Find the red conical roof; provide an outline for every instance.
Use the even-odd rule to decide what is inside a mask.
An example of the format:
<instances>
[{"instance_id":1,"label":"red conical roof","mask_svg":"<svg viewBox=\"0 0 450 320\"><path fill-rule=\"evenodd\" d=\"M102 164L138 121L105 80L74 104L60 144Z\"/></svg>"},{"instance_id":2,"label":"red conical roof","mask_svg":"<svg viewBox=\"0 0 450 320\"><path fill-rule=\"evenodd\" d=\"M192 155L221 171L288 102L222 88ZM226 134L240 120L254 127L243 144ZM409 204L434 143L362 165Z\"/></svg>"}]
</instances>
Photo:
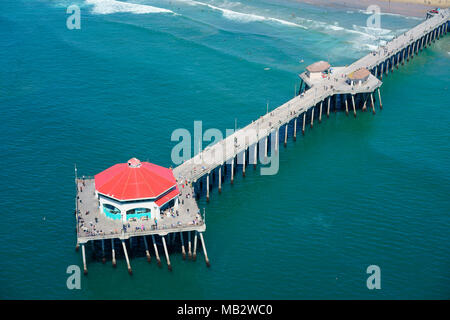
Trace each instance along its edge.
<instances>
[{"instance_id":1,"label":"red conical roof","mask_svg":"<svg viewBox=\"0 0 450 320\"><path fill-rule=\"evenodd\" d=\"M137 158L132 158L126 163L117 164L96 175L95 176L95 188L100 193L118 200L124 201L153 198L157 198L170 189L176 186L176 180L171 169L166 168L147 162L140 162Z\"/></svg>"}]
</instances>

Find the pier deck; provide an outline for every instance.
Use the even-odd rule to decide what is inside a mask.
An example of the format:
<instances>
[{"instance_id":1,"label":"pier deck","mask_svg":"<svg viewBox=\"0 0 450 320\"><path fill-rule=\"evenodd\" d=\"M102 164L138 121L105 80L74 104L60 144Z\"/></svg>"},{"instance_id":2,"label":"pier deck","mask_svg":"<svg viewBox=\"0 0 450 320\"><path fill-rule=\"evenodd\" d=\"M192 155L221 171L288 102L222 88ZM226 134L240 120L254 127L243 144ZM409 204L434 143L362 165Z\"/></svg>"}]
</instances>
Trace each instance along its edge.
<instances>
[{"instance_id":1,"label":"pier deck","mask_svg":"<svg viewBox=\"0 0 450 320\"><path fill-rule=\"evenodd\" d=\"M177 179L183 178L194 182L204 175L209 173L217 167L229 162L252 145L258 144L272 132L276 132L284 125L315 107L319 103L325 103L326 99L338 94L344 94L355 95L361 93L371 94L383 84L378 78L383 72L383 68L378 72L379 66L387 63L396 64L404 61L408 48L414 45L423 45L423 40L430 42L431 34L435 40L437 34L447 33L450 9L445 9L438 15L426 20L420 24L394 39L376 51L372 52L346 67L338 67L335 72L318 83L310 83L310 89L292 99L215 144L206 148L195 156L176 167L173 171ZM361 68L367 68L372 74L363 86L346 84L346 76ZM409 51L410 56L414 48Z\"/></svg>"},{"instance_id":2,"label":"pier deck","mask_svg":"<svg viewBox=\"0 0 450 320\"><path fill-rule=\"evenodd\" d=\"M78 239L78 243L82 244L91 240L112 239L116 238L125 239L136 236L152 235L165 235L171 233L187 231L196 231L203 232L206 228L203 219L193 195L192 187L189 185L184 185L180 182L178 185L180 192L180 201L177 209L172 212L167 210L162 214L156 226L155 221L150 219L146 220L140 219L133 221L128 220L125 224L120 220L114 220L106 217L104 213L100 212L98 199L95 195L95 184L94 179L77 179L78 196L77 233Z\"/></svg>"}]
</instances>

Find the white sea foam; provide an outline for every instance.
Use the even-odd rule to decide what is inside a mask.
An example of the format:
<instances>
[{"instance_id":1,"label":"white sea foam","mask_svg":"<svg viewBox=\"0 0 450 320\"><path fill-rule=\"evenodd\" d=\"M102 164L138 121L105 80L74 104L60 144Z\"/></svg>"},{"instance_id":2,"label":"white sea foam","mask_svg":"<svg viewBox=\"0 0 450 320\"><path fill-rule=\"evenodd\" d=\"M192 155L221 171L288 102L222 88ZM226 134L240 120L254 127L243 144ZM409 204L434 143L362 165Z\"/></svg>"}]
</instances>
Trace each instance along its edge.
<instances>
[{"instance_id":1,"label":"white sea foam","mask_svg":"<svg viewBox=\"0 0 450 320\"><path fill-rule=\"evenodd\" d=\"M93 5L92 13L97 14L109 14L121 12L125 12L137 14L162 13L167 13L176 14L172 11L167 9L146 5L130 3L121 1L111 0L85 0L86 4Z\"/></svg>"},{"instance_id":2,"label":"white sea foam","mask_svg":"<svg viewBox=\"0 0 450 320\"><path fill-rule=\"evenodd\" d=\"M380 12L380 15L392 16L399 17L407 19L420 20L424 20L421 18L412 16L408 16L394 13ZM367 15L373 15L374 13L374 12L363 10L358 10L359 12L364 14Z\"/></svg>"},{"instance_id":3,"label":"white sea foam","mask_svg":"<svg viewBox=\"0 0 450 320\"><path fill-rule=\"evenodd\" d=\"M225 8L215 6L210 4L197 1L193 0L177 0L191 5L205 6L215 11L221 12L223 17L229 20L231 20L244 23L262 21L270 21L289 26L302 28L303 29L309 29L302 25L292 22L277 18L272 17L268 17L256 14L250 13L246 13L240 12ZM232 3L227 7L235 7L238 3Z\"/></svg>"}]
</instances>

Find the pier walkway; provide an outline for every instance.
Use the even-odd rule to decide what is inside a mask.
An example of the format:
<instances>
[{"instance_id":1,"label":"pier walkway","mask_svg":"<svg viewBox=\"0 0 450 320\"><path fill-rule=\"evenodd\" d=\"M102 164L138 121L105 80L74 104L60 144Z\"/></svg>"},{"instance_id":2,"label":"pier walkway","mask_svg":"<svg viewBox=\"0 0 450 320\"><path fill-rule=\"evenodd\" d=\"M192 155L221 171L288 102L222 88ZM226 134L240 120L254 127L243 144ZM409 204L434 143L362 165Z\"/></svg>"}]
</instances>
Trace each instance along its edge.
<instances>
[{"instance_id":1,"label":"pier walkway","mask_svg":"<svg viewBox=\"0 0 450 320\"><path fill-rule=\"evenodd\" d=\"M449 26L450 9L445 9L436 15L397 37L385 45L358 60L346 67L338 67L329 76L314 83L308 80L304 74L299 75L306 84L307 89L292 99L215 144L207 147L195 156L181 164L174 169L174 174L177 179L186 179L195 182L204 176L207 176L206 187L207 200L209 197L209 174L219 167L219 191L223 177L222 167L226 164L231 165L231 182L236 169L236 164L241 164L245 175L245 166L249 163L257 164L258 148L264 147L263 153L266 157L269 149L267 140L270 134L275 134L275 141L274 150L277 151L279 142L283 137L279 138L280 130L284 128L284 144L288 137L288 126L292 126L294 139L298 128L305 132L306 118L313 127L315 115L320 122L324 113L329 114L331 106L335 109L343 107L344 102L347 114L349 106L353 108L353 112L356 117L356 109L361 107L364 112L369 101L375 114L375 109L373 93L378 89L380 108L382 108L380 88L383 74L393 70L394 66L398 67L399 63L403 64L436 39L447 33ZM366 68L371 74L364 84L350 84L347 80L348 75L360 69ZM358 107L355 103L356 98L360 98Z\"/></svg>"},{"instance_id":2,"label":"pier walkway","mask_svg":"<svg viewBox=\"0 0 450 320\"><path fill-rule=\"evenodd\" d=\"M180 192L178 207L162 213L157 221L143 219L125 222L108 218L100 209L93 178L76 178L77 195L75 215L76 219L77 251L81 244L84 271L87 275L85 244L90 241L95 252L95 243L101 243L101 255L105 263L105 240L109 240L113 267L116 265L115 254L115 240L121 243L130 275L132 273L126 243L131 248L138 243L143 243L148 261L151 259L147 236L151 236L157 263L161 265L158 248L162 244L169 270L172 270L168 249L168 244L175 244L175 238L179 237L183 259L186 255L185 240L187 240L188 258L195 260L197 247L197 237L199 237L207 267L209 264L203 234L206 229L205 216L201 214L196 199L205 193L208 202L211 187L217 185L220 193L223 180L229 176L232 184L239 165L244 176L247 164L253 164L255 168L259 161L264 165L270 163L269 158L278 153L280 140L286 147L287 139L291 135L295 141L298 129L304 134L306 125L313 127L316 118L320 124L323 114L329 116L330 110L345 110L347 115L351 107L356 118L358 108L364 111L371 107L374 114L376 97L372 94L378 89L379 108L382 108L380 88L383 76L411 59L422 50L448 32L450 10L445 8L420 24L348 66L334 67L330 73L311 78L305 72L299 75L302 80L298 94L290 100L213 145L207 147L199 153L172 170ZM353 77L357 72L361 78Z\"/></svg>"}]
</instances>

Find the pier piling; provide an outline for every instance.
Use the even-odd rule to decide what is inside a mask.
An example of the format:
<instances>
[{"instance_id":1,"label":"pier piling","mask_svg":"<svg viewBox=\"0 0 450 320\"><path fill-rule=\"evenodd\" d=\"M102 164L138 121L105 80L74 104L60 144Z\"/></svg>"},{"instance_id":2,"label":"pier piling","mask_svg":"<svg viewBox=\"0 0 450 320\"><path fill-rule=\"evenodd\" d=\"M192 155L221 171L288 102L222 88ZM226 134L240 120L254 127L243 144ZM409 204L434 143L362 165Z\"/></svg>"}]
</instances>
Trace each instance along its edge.
<instances>
[{"instance_id":1,"label":"pier piling","mask_svg":"<svg viewBox=\"0 0 450 320\"><path fill-rule=\"evenodd\" d=\"M222 169L220 165L219 169L218 178L218 191L220 194L222 190L221 183L222 178L221 169ZM183 246L184 248L184 245Z\"/></svg>"},{"instance_id":2,"label":"pier piling","mask_svg":"<svg viewBox=\"0 0 450 320\"><path fill-rule=\"evenodd\" d=\"M115 249L114 246L114 239L111 239L112 256L112 265L115 269L116 265Z\"/></svg>"},{"instance_id":3,"label":"pier piling","mask_svg":"<svg viewBox=\"0 0 450 320\"><path fill-rule=\"evenodd\" d=\"M327 117L329 118L330 110L330 104L331 96L329 96L328 99L327 113Z\"/></svg>"},{"instance_id":4,"label":"pier piling","mask_svg":"<svg viewBox=\"0 0 450 320\"><path fill-rule=\"evenodd\" d=\"M154 235L152 235L152 240L154 248L155 254L155 255L157 262L158 266L161 267L161 262L157 246Z\"/></svg>"},{"instance_id":5,"label":"pier piling","mask_svg":"<svg viewBox=\"0 0 450 320\"><path fill-rule=\"evenodd\" d=\"M210 264L207 253L205 243L202 232L200 232L200 237L203 249L204 257L205 255L205 260L207 267L210 267Z\"/></svg>"},{"instance_id":6,"label":"pier piling","mask_svg":"<svg viewBox=\"0 0 450 320\"><path fill-rule=\"evenodd\" d=\"M379 101L380 109L382 109L382 102L381 97L380 88L378 88Z\"/></svg>"},{"instance_id":7,"label":"pier piling","mask_svg":"<svg viewBox=\"0 0 450 320\"><path fill-rule=\"evenodd\" d=\"M294 133L293 140L296 141L297 126L297 118L295 118L294 123Z\"/></svg>"},{"instance_id":8,"label":"pier piling","mask_svg":"<svg viewBox=\"0 0 450 320\"><path fill-rule=\"evenodd\" d=\"M354 117L356 118L356 110L354 98L354 95L351 96L353 108Z\"/></svg>"},{"instance_id":9,"label":"pier piling","mask_svg":"<svg viewBox=\"0 0 450 320\"><path fill-rule=\"evenodd\" d=\"M149 251L148 246L147 240L145 234L143 237L145 248L145 249L147 260L150 264L151 261L151 256Z\"/></svg>"},{"instance_id":10,"label":"pier piling","mask_svg":"<svg viewBox=\"0 0 450 320\"><path fill-rule=\"evenodd\" d=\"M206 199L208 203L210 199L209 192L209 171L208 174L206 176L206 186L207 190L206 190L207 192Z\"/></svg>"},{"instance_id":11,"label":"pier piling","mask_svg":"<svg viewBox=\"0 0 450 320\"><path fill-rule=\"evenodd\" d=\"M288 146L287 145L288 131L288 125L286 122L285 129L284 143L284 147Z\"/></svg>"},{"instance_id":12,"label":"pier piling","mask_svg":"<svg viewBox=\"0 0 450 320\"><path fill-rule=\"evenodd\" d=\"M186 258L185 246L184 245L183 232L180 232L181 247L182 251L182 257L184 261Z\"/></svg>"},{"instance_id":13,"label":"pier piling","mask_svg":"<svg viewBox=\"0 0 450 320\"><path fill-rule=\"evenodd\" d=\"M128 271L129 274L132 275L132 271L128 255L125 242L124 240L121 240L124 253L127 265Z\"/></svg>"},{"instance_id":14,"label":"pier piling","mask_svg":"<svg viewBox=\"0 0 450 320\"><path fill-rule=\"evenodd\" d=\"M323 100L320 105L319 114L319 124L320 124L322 120L321 121L322 117L322 110Z\"/></svg>"},{"instance_id":15,"label":"pier piling","mask_svg":"<svg viewBox=\"0 0 450 320\"><path fill-rule=\"evenodd\" d=\"M305 127L306 117L306 113L307 112L303 113L303 122L302 131L302 135L306 134L305 133Z\"/></svg>"},{"instance_id":16,"label":"pier piling","mask_svg":"<svg viewBox=\"0 0 450 320\"><path fill-rule=\"evenodd\" d=\"M243 161L242 166L242 174L244 178L245 176L246 160L246 149L244 149L242 156Z\"/></svg>"},{"instance_id":17,"label":"pier piling","mask_svg":"<svg viewBox=\"0 0 450 320\"><path fill-rule=\"evenodd\" d=\"M172 268L168 252L166 243L165 236L161 236L164 250L167 263L168 267L168 270L171 271L172 271Z\"/></svg>"},{"instance_id":18,"label":"pier piling","mask_svg":"<svg viewBox=\"0 0 450 320\"><path fill-rule=\"evenodd\" d=\"M105 252L104 239L101 240L102 256L102 263L105 264L106 262Z\"/></svg>"},{"instance_id":19,"label":"pier piling","mask_svg":"<svg viewBox=\"0 0 450 320\"><path fill-rule=\"evenodd\" d=\"M188 231L188 259L191 260L192 258L191 243L191 231Z\"/></svg>"},{"instance_id":20,"label":"pier piling","mask_svg":"<svg viewBox=\"0 0 450 320\"><path fill-rule=\"evenodd\" d=\"M347 97L345 97L345 107L346 115L348 116L349 113L348 108L348 104Z\"/></svg>"},{"instance_id":21,"label":"pier piling","mask_svg":"<svg viewBox=\"0 0 450 320\"><path fill-rule=\"evenodd\" d=\"M196 255L197 247L197 231L194 231L194 237L193 252L193 261L196 261L196 257L197 253Z\"/></svg>"},{"instance_id":22,"label":"pier piling","mask_svg":"<svg viewBox=\"0 0 450 320\"><path fill-rule=\"evenodd\" d=\"M86 263L85 246L84 244L81 244L82 254L83 265L84 275L87 275L88 273L87 265Z\"/></svg>"}]
</instances>

